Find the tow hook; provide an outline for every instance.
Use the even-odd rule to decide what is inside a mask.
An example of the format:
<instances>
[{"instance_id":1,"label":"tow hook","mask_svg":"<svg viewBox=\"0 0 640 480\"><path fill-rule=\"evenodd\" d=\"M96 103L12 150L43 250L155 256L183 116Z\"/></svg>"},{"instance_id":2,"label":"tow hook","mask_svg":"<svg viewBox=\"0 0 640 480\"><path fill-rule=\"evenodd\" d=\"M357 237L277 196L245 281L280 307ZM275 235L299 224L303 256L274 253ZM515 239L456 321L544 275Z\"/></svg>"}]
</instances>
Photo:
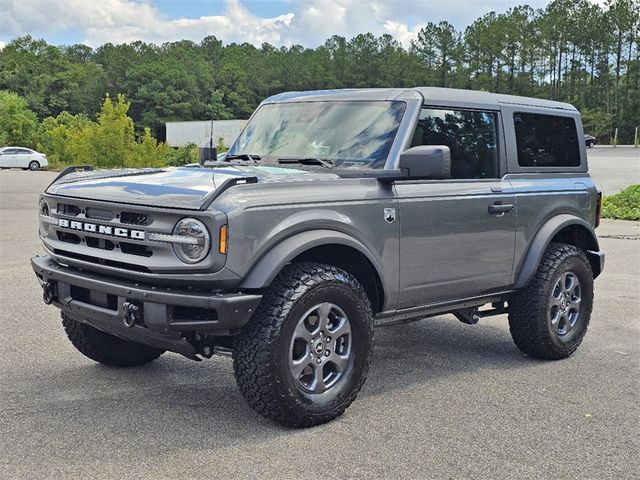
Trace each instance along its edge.
<instances>
[{"instance_id":1,"label":"tow hook","mask_svg":"<svg viewBox=\"0 0 640 480\"><path fill-rule=\"evenodd\" d=\"M51 305L55 298L55 285L48 281L42 284L43 292L43 300L46 305Z\"/></svg>"},{"instance_id":2,"label":"tow hook","mask_svg":"<svg viewBox=\"0 0 640 480\"><path fill-rule=\"evenodd\" d=\"M123 310L123 321L124 325L128 328L132 328L137 322L139 318L139 306L132 302L124 302L122 306Z\"/></svg>"}]
</instances>

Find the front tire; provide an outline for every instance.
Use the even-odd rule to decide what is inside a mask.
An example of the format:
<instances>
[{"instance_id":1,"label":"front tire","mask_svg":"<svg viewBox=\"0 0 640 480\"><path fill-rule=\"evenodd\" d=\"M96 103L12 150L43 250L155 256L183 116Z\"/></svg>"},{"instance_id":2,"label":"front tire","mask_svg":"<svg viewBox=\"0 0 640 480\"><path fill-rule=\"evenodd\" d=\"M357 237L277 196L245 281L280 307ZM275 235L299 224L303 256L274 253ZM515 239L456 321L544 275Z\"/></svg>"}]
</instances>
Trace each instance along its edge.
<instances>
[{"instance_id":1,"label":"front tire","mask_svg":"<svg viewBox=\"0 0 640 480\"><path fill-rule=\"evenodd\" d=\"M76 349L92 360L111 367L131 367L144 365L158 358L164 351L133 342L124 340L96 329L89 325L75 321L63 314L62 321L67 336Z\"/></svg>"},{"instance_id":2,"label":"front tire","mask_svg":"<svg viewBox=\"0 0 640 480\"><path fill-rule=\"evenodd\" d=\"M257 412L286 426L309 427L328 422L341 415L355 399L366 378L373 349L373 320L370 303L364 290L354 277L342 269L318 263L301 263L288 265L273 282L251 321L244 328L238 338L234 351L234 372L240 391L250 406Z\"/></svg>"},{"instance_id":3,"label":"front tire","mask_svg":"<svg viewBox=\"0 0 640 480\"><path fill-rule=\"evenodd\" d=\"M535 358L555 360L569 357L580 345L588 329L593 303L593 276L589 261L581 250L572 245L553 243L548 247L532 280L527 287L513 294L509 300L509 324L512 337L517 347L525 353Z\"/></svg>"},{"instance_id":4,"label":"front tire","mask_svg":"<svg viewBox=\"0 0 640 480\"><path fill-rule=\"evenodd\" d=\"M31 161L29 164L28 169L32 171L37 171L40 169L40 165L38 161Z\"/></svg>"}]
</instances>

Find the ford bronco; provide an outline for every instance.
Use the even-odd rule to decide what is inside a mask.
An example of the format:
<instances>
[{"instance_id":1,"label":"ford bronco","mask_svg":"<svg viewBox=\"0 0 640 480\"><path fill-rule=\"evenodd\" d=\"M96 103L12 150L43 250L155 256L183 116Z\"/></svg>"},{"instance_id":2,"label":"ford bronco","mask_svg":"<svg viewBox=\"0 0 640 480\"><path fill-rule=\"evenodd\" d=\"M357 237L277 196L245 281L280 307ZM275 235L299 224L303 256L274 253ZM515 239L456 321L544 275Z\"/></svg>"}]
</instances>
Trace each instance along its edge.
<instances>
[{"instance_id":1,"label":"ford bronco","mask_svg":"<svg viewBox=\"0 0 640 480\"><path fill-rule=\"evenodd\" d=\"M600 217L600 194L589 175L580 114L571 104L471 91L431 88L346 90L282 93L262 101L224 160L187 167L104 171L77 166L62 172L40 197L40 235L47 254L31 259L46 303L59 307L67 337L82 354L102 364L119 367L142 366L170 350L197 361L217 353L233 355L233 369L242 395L256 412L288 426L307 427L330 421L343 413L362 387L372 358L374 327L449 313L470 325L487 316L506 314L514 344L531 357L553 360L570 356L583 340L591 317L594 279L603 271L604 259L594 232Z\"/></svg>"}]
</instances>

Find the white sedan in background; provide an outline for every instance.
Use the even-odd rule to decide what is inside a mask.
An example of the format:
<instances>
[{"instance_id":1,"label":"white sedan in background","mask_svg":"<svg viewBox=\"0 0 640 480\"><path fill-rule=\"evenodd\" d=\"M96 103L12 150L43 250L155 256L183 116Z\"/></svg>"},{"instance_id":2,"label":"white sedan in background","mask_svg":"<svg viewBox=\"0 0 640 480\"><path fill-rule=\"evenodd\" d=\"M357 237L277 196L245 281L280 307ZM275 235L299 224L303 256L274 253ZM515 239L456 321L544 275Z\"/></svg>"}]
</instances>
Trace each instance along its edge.
<instances>
[{"instance_id":1,"label":"white sedan in background","mask_svg":"<svg viewBox=\"0 0 640 480\"><path fill-rule=\"evenodd\" d=\"M37 171L39 169L48 165L48 161L46 155L24 147L5 147L0 149L0 168L20 168L27 170Z\"/></svg>"}]
</instances>

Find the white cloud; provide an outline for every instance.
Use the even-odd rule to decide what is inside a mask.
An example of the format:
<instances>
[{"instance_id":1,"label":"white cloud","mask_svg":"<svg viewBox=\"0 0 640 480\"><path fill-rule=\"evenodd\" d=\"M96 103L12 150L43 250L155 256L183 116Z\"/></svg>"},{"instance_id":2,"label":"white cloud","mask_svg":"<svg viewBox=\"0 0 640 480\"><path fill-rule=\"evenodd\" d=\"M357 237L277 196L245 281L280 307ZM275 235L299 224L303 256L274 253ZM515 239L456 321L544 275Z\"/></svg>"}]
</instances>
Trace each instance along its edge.
<instances>
[{"instance_id":1,"label":"white cloud","mask_svg":"<svg viewBox=\"0 0 640 480\"><path fill-rule=\"evenodd\" d=\"M198 41L208 35L213 35L226 42L249 42L257 45L266 42L276 45L302 44L306 46L316 46L334 34L350 37L359 33L370 32L376 35L390 33L406 46L415 38L420 28L428 21L436 22L445 19L461 29L479 16L491 10L503 11L519 3L528 3L534 7L544 7L550 0L515 1L511 0L459 0L455 2L437 0L290 0L291 11L282 15L266 18L255 15L238 0L226 0L225 11L220 15L173 19L169 18L157 7L145 0L0 0L0 16L3 26L0 38L5 41L17 36L29 34L46 38L50 35L64 36L64 32L79 32L87 45L96 46L107 42L120 43L140 40L158 43L183 39ZM605 0L590 0L597 4Z\"/></svg>"}]
</instances>

